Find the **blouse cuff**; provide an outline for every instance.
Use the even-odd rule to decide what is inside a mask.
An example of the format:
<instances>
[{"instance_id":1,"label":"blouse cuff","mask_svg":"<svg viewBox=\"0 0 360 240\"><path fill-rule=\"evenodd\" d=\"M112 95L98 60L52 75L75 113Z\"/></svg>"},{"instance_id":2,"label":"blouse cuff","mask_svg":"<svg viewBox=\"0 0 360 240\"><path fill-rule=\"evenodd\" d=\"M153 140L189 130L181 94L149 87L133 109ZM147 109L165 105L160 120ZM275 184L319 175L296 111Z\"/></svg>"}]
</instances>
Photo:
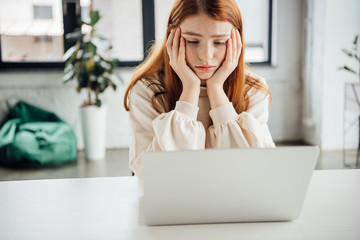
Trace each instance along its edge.
<instances>
[{"instance_id":1,"label":"blouse cuff","mask_svg":"<svg viewBox=\"0 0 360 240\"><path fill-rule=\"evenodd\" d=\"M175 110L187 116L191 119L196 121L198 112L199 111L199 107L190 103L182 101L177 101L176 103Z\"/></svg>"},{"instance_id":2,"label":"blouse cuff","mask_svg":"<svg viewBox=\"0 0 360 240\"><path fill-rule=\"evenodd\" d=\"M214 125L214 127L216 127L226 123L230 121L234 121L238 119L238 115L233 106L231 102L230 102L226 104L211 110L210 110L209 114L213 121Z\"/></svg>"}]
</instances>

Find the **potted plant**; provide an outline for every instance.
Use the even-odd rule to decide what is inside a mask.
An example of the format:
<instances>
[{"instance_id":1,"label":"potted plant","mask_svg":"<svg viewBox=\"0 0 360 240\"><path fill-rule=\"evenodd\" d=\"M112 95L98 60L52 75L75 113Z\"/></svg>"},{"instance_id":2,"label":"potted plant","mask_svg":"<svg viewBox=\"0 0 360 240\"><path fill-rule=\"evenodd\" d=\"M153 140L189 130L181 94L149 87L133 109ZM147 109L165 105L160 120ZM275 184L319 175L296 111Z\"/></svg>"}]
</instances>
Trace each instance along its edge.
<instances>
[{"instance_id":1,"label":"potted plant","mask_svg":"<svg viewBox=\"0 0 360 240\"><path fill-rule=\"evenodd\" d=\"M116 91L116 78L112 72L116 67L116 61L110 56L112 47L110 42L107 38L97 34L95 26L101 18L99 11L90 10L90 17L89 21L80 20L82 28L66 35L66 39L76 43L65 52L63 59L65 63L65 69L64 84L73 79L77 81L77 86L76 90L80 93L84 89L87 93L87 98L81 106L81 115L84 138L85 146L85 155L88 160L100 160L105 158L105 138L106 106L101 102L100 95L109 87Z\"/></svg>"},{"instance_id":2,"label":"potted plant","mask_svg":"<svg viewBox=\"0 0 360 240\"><path fill-rule=\"evenodd\" d=\"M346 65L341 66L339 69L341 70L345 70L354 74L358 76L360 82L360 43L359 39L360 35L360 34L357 34L354 39L352 48L350 49L352 50L344 49L343 47L342 52L343 52L348 56L356 61L357 64L359 69L357 71L350 67Z\"/></svg>"},{"instance_id":3,"label":"potted plant","mask_svg":"<svg viewBox=\"0 0 360 240\"><path fill-rule=\"evenodd\" d=\"M349 57L355 61L358 68L358 71L347 65L344 65L338 68L341 70L345 70L351 73L356 75L359 80L358 82L354 82L346 83L345 90L345 101L349 101L349 99L351 100L351 104L344 103L346 104L344 105L351 105L355 107L350 107L352 111L356 111L354 112L360 113L360 98L359 94L360 90L360 44L359 37L360 39L360 34L357 34L354 39L353 42L352 47L349 51L349 49L342 49L342 53L343 52ZM357 167L358 167L360 155L360 114L359 113L358 119L359 128L358 131L359 134L358 139L358 147L356 157Z\"/></svg>"}]
</instances>

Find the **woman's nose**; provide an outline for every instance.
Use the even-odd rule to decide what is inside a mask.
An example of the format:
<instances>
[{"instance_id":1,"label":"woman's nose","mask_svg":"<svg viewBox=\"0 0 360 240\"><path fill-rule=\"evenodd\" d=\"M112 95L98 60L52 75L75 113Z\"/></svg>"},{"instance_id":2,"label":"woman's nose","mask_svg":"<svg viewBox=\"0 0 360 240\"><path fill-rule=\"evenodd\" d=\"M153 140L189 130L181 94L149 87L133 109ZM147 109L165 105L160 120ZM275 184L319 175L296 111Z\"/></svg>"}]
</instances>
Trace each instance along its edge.
<instances>
[{"instance_id":1,"label":"woman's nose","mask_svg":"<svg viewBox=\"0 0 360 240\"><path fill-rule=\"evenodd\" d=\"M214 55L214 51L213 47L209 44L207 44L200 47L198 55L199 55L200 60L206 61L211 60L212 60L212 59Z\"/></svg>"}]
</instances>

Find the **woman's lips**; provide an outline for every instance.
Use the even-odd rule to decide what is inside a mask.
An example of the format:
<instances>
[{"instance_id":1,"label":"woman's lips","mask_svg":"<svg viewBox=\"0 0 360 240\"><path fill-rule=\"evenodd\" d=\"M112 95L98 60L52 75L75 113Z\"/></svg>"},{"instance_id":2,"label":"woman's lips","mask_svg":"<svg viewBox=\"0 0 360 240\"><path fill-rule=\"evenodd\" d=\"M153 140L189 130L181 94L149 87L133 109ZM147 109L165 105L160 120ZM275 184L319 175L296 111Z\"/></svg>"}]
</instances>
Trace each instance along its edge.
<instances>
[{"instance_id":1,"label":"woman's lips","mask_svg":"<svg viewBox=\"0 0 360 240\"><path fill-rule=\"evenodd\" d=\"M196 68L202 71L209 71L214 69L215 67L216 66L207 65L203 65L201 66L196 66Z\"/></svg>"}]
</instances>

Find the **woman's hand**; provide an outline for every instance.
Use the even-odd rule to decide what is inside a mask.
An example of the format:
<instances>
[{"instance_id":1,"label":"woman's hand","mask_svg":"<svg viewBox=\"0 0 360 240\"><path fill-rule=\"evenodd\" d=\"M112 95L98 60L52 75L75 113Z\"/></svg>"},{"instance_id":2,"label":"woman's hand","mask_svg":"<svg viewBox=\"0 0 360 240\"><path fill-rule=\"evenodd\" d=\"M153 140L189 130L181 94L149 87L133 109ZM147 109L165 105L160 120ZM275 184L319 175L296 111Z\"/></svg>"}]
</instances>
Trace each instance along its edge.
<instances>
[{"instance_id":1,"label":"woman's hand","mask_svg":"<svg viewBox=\"0 0 360 240\"><path fill-rule=\"evenodd\" d=\"M210 85L218 85L222 87L224 83L228 77L235 69L238 65L239 58L241 53L242 45L240 34L238 30L234 28L233 28L231 32L231 38L228 39L227 44L226 56L221 66L210 79L207 80L207 86Z\"/></svg>"},{"instance_id":2,"label":"woman's hand","mask_svg":"<svg viewBox=\"0 0 360 240\"><path fill-rule=\"evenodd\" d=\"M189 102L197 105L200 91L200 85L201 81L186 63L185 54L185 41L183 37L181 37L181 28L172 29L168 38L166 45L167 52L169 56L170 61L169 63L180 79L183 87L183 91L181 95L179 100Z\"/></svg>"},{"instance_id":3,"label":"woman's hand","mask_svg":"<svg viewBox=\"0 0 360 240\"><path fill-rule=\"evenodd\" d=\"M226 94L223 89L224 83L231 73L235 70L238 65L239 58L241 54L242 46L241 38L240 34L238 30L234 28L231 32L231 38L227 42L226 55L221 67L217 70L213 76L206 81L208 95L210 102L211 108L213 109L217 107L221 106L229 102L229 100Z\"/></svg>"}]
</instances>

